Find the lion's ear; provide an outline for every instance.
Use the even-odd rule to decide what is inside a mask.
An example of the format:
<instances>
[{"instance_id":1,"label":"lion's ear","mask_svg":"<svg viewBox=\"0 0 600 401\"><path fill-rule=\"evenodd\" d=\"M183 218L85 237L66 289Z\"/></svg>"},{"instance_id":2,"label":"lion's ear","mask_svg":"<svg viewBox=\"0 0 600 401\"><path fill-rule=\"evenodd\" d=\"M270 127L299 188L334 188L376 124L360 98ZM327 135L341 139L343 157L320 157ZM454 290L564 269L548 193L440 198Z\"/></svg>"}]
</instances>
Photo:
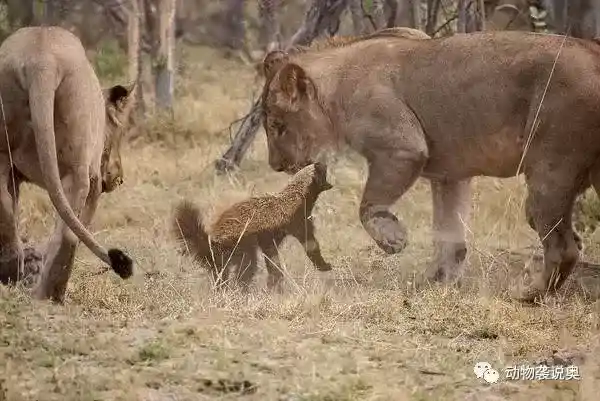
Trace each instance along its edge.
<instances>
[{"instance_id":1,"label":"lion's ear","mask_svg":"<svg viewBox=\"0 0 600 401\"><path fill-rule=\"evenodd\" d=\"M289 57L287 53L283 51L279 50L275 50L268 53L265 57L262 63L262 73L264 77L267 81L271 79L278 70L285 64L289 61Z\"/></svg>"},{"instance_id":2,"label":"lion's ear","mask_svg":"<svg viewBox=\"0 0 600 401\"><path fill-rule=\"evenodd\" d=\"M291 109L297 109L299 101L305 99L313 99L316 94L316 88L304 69L296 64L290 63L281 68L278 77L278 85L280 90L288 102Z\"/></svg>"},{"instance_id":3,"label":"lion's ear","mask_svg":"<svg viewBox=\"0 0 600 401\"><path fill-rule=\"evenodd\" d=\"M134 97L137 86L137 81L135 81L127 86L117 85L103 90L103 93L106 103L112 105L118 109L123 109L126 105L130 104Z\"/></svg>"},{"instance_id":4,"label":"lion's ear","mask_svg":"<svg viewBox=\"0 0 600 401\"><path fill-rule=\"evenodd\" d=\"M120 127L123 125L123 117L131 108L135 97L135 93L137 86L137 81L134 81L133 83L127 86L117 85L103 90L107 113L112 122L116 125Z\"/></svg>"}]
</instances>

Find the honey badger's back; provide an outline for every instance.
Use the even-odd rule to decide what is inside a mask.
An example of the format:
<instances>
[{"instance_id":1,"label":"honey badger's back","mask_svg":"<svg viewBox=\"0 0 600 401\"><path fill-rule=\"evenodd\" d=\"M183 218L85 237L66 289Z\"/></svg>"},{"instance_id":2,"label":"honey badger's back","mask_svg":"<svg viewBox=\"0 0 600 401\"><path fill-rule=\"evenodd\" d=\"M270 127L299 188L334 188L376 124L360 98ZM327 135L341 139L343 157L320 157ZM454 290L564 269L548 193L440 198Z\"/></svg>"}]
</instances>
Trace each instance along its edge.
<instances>
[{"instance_id":1,"label":"honey badger's back","mask_svg":"<svg viewBox=\"0 0 600 401\"><path fill-rule=\"evenodd\" d=\"M224 244L235 243L239 238L279 231L285 232L287 227L303 222L311 213L318 195L323 191L331 188L324 177L322 184L317 176L324 173L317 170L316 165L310 165L297 173L286 187L276 195L267 195L259 197L253 197L233 205L224 212L220 216L211 226L210 230L212 239L216 242Z\"/></svg>"},{"instance_id":2,"label":"honey badger's back","mask_svg":"<svg viewBox=\"0 0 600 401\"><path fill-rule=\"evenodd\" d=\"M244 285L249 283L256 271L256 259L258 248L272 248L266 244L278 243L289 233L296 234L305 228L303 224L311 213L318 195L332 186L327 182L324 165L313 165L305 168L296 174L290 183L278 194L251 198L235 204L222 213L208 230L204 227L199 209L189 201L184 200L176 207L172 230L180 241L184 252L189 252L200 262L206 262L215 282L227 281L229 267L227 261L237 269L238 281ZM275 265L277 257L271 253L273 249L263 249L270 262L266 261L269 274L269 283L275 285L281 279L281 273ZM306 252L320 270L329 270L330 266L322 259L317 245ZM246 261L246 266L242 266L242 261Z\"/></svg>"}]
</instances>

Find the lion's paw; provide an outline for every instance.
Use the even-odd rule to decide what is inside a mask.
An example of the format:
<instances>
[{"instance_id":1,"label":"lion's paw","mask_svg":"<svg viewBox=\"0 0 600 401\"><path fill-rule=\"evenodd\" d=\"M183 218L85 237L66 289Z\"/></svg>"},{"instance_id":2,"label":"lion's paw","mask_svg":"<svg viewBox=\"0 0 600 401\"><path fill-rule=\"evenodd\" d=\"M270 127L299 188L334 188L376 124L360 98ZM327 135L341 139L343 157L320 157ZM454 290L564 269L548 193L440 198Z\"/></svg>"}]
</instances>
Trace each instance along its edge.
<instances>
[{"instance_id":1,"label":"lion's paw","mask_svg":"<svg viewBox=\"0 0 600 401\"><path fill-rule=\"evenodd\" d=\"M370 220L365 223L365 228L379 247L385 252L389 254L395 254L404 250L408 244L408 235L407 230L404 226L392 213L386 211L376 213Z\"/></svg>"}]
</instances>

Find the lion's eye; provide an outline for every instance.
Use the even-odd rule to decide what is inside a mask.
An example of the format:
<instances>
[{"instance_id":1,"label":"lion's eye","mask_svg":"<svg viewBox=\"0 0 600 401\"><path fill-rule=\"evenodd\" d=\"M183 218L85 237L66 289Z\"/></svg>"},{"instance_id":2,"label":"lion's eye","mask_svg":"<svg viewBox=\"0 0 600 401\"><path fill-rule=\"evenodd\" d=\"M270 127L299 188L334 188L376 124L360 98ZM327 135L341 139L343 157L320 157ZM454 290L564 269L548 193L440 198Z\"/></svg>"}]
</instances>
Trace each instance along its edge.
<instances>
[{"instance_id":1,"label":"lion's eye","mask_svg":"<svg viewBox=\"0 0 600 401\"><path fill-rule=\"evenodd\" d=\"M282 136L285 132L285 127L283 124L279 123L274 123L273 126L274 132L276 137L278 137Z\"/></svg>"}]
</instances>

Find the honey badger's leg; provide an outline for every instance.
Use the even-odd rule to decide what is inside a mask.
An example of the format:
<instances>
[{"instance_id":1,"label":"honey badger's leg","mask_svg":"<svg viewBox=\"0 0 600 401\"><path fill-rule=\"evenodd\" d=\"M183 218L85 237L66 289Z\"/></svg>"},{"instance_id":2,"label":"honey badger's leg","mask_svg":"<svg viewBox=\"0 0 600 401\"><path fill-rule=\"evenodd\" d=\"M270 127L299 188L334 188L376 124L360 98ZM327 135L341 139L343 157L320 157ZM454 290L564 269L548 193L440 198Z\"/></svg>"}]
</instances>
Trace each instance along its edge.
<instances>
[{"instance_id":1,"label":"honey badger's leg","mask_svg":"<svg viewBox=\"0 0 600 401\"><path fill-rule=\"evenodd\" d=\"M229 283L229 271L236 268L236 257L234 249L229 249L216 244L212 243L212 251L209 257L201 261L206 263L211 276L214 287L217 290L223 290Z\"/></svg>"},{"instance_id":2,"label":"honey badger's leg","mask_svg":"<svg viewBox=\"0 0 600 401\"><path fill-rule=\"evenodd\" d=\"M544 248L544 268L542 272L533 277L533 281L530 287L525 289L519 296L521 300L531 302L547 293L553 293L561 287L575 266L579 258L579 249L572 226L572 214L574 201L577 193L577 177L573 176L572 172L577 172L577 166L568 165L560 171L546 171L546 168L526 172L528 195L526 203L526 209L528 216L539 235ZM552 181L552 185L548 185L548 177L556 177Z\"/></svg>"},{"instance_id":3,"label":"honey badger's leg","mask_svg":"<svg viewBox=\"0 0 600 401\"><path fill-rule=\"evenodd\" d=\"M16 212L18 200L18 182L14 182L16 193L13 189L13 176L10 162L8 156L4 155L0 155L0 283L6 284L15 283L20 279L23 274L23 265L24 255L22 247L17 231L17 219Z\"/></svg>"},{"instance_id":4,"label":"honey badger's leg","mask_svg":"<svg viewBox=\"0 0 600 401\"><path fill-rule=\"evenodd\" d=\"M279 293L283 293L282 282L283 274L280 266L281 264L278 253L278 247L283 240L284 236L276 236L278 237L267 236L259 239L259 245L264 256L265 265L268 271L267 286L269 290Z\"/></svg>"},{"instance_id":5,"label":"honey badger's leg","mask_svg":"<svg viewBox=\"0 0 600 401\"><path fill-rule=\"evenodd\" d=\"M364 228L382 250L389 254L400 253L406 246L408 241L406 228L389 209L414 183L420 175L428 157L428 149L422 129L415 115L406 106L384 105L381 112L385 113L388 109L391 114L369 119L367 126L372 130L378 128L382 134L363 133L362 138L366 138L361 146L367 159L369 169L368 176L360 206L359 213L361 222ZM397 123L391 130L389 121Z\"/></svg>"},{"instance_id":6,"label":"honey badger's leg","mask_svg":"<svg viewBox=\"0 0 600 401\"><path fill-rule=\"evenodd\" d=\"M467 252L465 226L468 222L471 204L470 180L454 182L431 180L431 184L433 207L433 237L435 252L435 265L437 269L433 277L434 280L445 282L459 278Z\"/></svg>"},{"instance_id":7,"label":"honey badger's leg","mask_svg":"<svg viewBox=\"0 0 600 401\"><path fill-rule=\"evenodd\" d=\"M237 266L236 275L236 280L242 292L246 293L249 291L249 287L257 271L257 247L256 242L252 244L246 244L239 246L235 256L235 265Z\"/></svg>"},{"instance_id":8,"label":"honey badger's leg","mask_svg":"<svg viewBox=\"0 0 600 401\"><path fill-rule=\"evenodd\" d=\"M308 257L314 265L319 271L329 271L332 269L331 265L324 260L322 256L319 243L314 234L314 225L312 221L307 218L300 227L295 227L290 230L290 234L300 241L302 243Z\"/></svg>"}]
</instances>

